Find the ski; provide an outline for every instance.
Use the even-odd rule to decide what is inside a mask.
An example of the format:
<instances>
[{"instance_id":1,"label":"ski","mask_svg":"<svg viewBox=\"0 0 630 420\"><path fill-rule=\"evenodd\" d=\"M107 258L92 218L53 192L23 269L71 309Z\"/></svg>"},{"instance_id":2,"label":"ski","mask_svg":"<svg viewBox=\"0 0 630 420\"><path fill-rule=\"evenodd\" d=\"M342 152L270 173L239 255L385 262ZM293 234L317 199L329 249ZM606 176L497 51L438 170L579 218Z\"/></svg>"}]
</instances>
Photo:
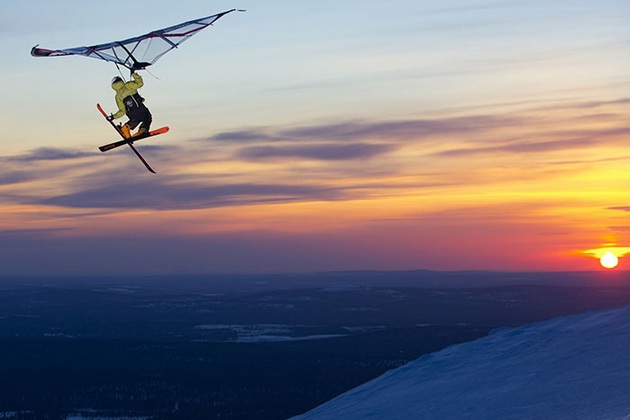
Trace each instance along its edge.
<instances>
[{"instance_id":1,"label":"ski","mask_svg":"<svg viewBox=\"0 0 630 420\"><path fill-rule=\"evenodd\" d=\"M156 173L133 145L133 142L145 138L151 137L152 135L156 135L165 133L170 129L167 127L163 127L152 131L148 133L133 137L125 138L119 127L113 121L109 120L107 114L99 104L97 104L97 108L100 112L110 124L119 134L123 139L123 140L99 147L102 152L104 152L123 145L127 144L150 172Z\"/></svg>"},{"instance_id":2,"label":"ski","mask_svg":"<svg viewBox=\"0 0 630 420\"><path fill-rule=\"evenodd\" d=\"M128 144L136 155L141 161L147 169L149 171L152 173L157 174L143 157L137 150L130 141Z\"/></svg>"},{"instance_id":3,"label":"ski","mask_svg":"<svg viewBox=\"0 0 630 420\"><path fill-rule=\"evenodd\" d=\"M132 143L139 140L165 133L169 131L169 127L162 127L144 134L138 135L108 144L99 147L100 152L105 152L124 145L127 144Z\"/></svg>"}]
</instances>

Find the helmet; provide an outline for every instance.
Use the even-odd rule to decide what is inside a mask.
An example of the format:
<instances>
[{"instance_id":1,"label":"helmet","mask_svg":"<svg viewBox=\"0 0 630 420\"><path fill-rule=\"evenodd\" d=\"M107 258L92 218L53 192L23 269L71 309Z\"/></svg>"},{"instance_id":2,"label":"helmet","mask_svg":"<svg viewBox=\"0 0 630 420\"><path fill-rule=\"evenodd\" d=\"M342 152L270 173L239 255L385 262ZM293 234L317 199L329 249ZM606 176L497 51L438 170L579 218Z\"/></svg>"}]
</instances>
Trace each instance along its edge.
<instances>
[{"instance_id":1,"label":"helmet","mask_svg":"<svg viewBox=\"0 0 630 420\"><path fill-rule=\"evenodd\" d=\"M116 76L112 79L111 84L113 85L114 83L121 82L123 81L121 77L120 76Z\"/></svg>"}]
</instances>

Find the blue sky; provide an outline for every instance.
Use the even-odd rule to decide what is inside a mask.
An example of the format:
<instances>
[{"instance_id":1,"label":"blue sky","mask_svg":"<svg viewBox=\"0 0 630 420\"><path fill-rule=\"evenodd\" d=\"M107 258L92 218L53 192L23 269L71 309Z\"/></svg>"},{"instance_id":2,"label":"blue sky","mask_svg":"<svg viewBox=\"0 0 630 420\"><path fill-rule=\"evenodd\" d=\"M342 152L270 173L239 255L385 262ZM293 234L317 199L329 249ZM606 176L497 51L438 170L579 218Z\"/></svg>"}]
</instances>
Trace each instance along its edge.
<instances>
[{"instance_id":1,"label":"blue sky","mask_svg":"<svg viewBox=\"0 0 630 420\"><path fill-rule=\"evenodd\" d=\"M7 274L83 273L98 269L116 273L308 271L334 269L468 269L584 269L593 263L580 252L601 246L625 248L627 227L627 141L630 70L629 2L625 1L381 1L342 2L324 1L150 1L91 3L76 1L4 2L0 8L0 41L6 56L0 64L1 113L0 234L5 252L0 260ZM159 175L147 174L127 149L100 154L96 147L117 137L94 109L97 102L114 111L110 79L118 73L114 65L81 57L32 58L30 47L67 48L122 39L231 8L246 9L246 13L231 13L166 56L146 73L143 94L158 126L170 125L170 133L138 145ZM140 249L137 260L111 268L99 264L99 255L120 243L134 243Z\"/></svg>"},{"instance_id":2,"label":"blue sky","mask_svg":"<svg viewBox=\"0 0 630 420\"><path fill-rule=\"evenodd\" d=\"M249 10L244 14L232 14L164 59L152 71L159 80L149 78L145 92L156 115L156 122L166 121L184 135L204 135L208 128L219 131L247 125L306 124L323 119L382 118L418 115L455 108L549 99L583 95L584 89L615 89L615 82L624 83L629 58L619 52L627 41L624 24L630 5L621 1L538 1L509 2L451 1L438 3L410 1L349 3L328 1L261 2L189 1L184 5L167 1L111 2L88 6L80 0L56 2L37 1L17 2L2 6L2 35L9 60L2 60L3 90L13 97L11 119L24 126L36 108L40 124L57 129L71 125L88 133L94 129L90 121L95 101L110 104L111 92L108 83L117 70L111 65L75 57L35 61L25 53L35 44L50 48L64 48L124 38L181 21L236 7ZM18 133L17 144L37 147L38 127L30 126ZM77 144L77 139L63 137L55 140L70 145ZM15 83L15 78L27 77L28 83Z\"/></svg>"}]
</instances>

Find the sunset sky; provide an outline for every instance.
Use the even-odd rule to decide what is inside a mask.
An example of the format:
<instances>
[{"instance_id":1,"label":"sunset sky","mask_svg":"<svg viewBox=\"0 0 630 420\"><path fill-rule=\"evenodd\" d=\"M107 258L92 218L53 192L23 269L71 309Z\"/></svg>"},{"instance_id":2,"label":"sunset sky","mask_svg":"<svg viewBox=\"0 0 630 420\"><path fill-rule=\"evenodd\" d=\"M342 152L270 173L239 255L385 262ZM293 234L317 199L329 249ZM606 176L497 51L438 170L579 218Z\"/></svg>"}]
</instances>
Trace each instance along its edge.
<instances>
[{"instance_id":1,"label":"sunset sky","mask_svg":"<svg viewBox=\"0 0 630 420\"><path fill-rule=\"evenodd\" d=\"M597 270L600 248L617 252L622 270L630 239L630 8L628 0L538 0L350 1L264 0L111 1L103 2L30 0L0 4L0 92L0 142L0 275L89 275L265 273L370 269L499 270ZM136 144L158 174L148 173L128 147L101 154L97 147L118 138L95 108L97 101L109 111L116 110L110 80L119 73L113 64L82 57L31 58L30 47L68 48L117 40L233 8L248 10L226 16L150 67L141 92L154 116L153 128L169 125L171 132Z\"/></svg>"}]
</instances>

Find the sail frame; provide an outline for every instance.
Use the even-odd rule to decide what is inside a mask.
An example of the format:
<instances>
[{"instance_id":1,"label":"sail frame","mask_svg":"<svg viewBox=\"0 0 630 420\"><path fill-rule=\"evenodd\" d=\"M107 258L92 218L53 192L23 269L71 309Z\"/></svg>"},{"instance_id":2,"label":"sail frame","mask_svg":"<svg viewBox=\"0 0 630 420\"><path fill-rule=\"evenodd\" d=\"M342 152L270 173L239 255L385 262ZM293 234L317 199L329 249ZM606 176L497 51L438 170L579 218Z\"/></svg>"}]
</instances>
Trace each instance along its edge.
<instances>
[{"instance_id":1,"label":"sail frame","mask_svg":"<svg viewBox=\"0 0 630 420\"><path fill-rule=\"evenodd\" d=\"M188 39L200 31L211 25L222 17L238 9L232 9L220 13L188 21L124 40L95 45L56 50L40 48L36 44L31 51L31 55L35 57L51 57L75 55L99 59L121 65L131 70L143 69L157 62L162 56L176 48Z\"/></svg>"}]
</instances>

